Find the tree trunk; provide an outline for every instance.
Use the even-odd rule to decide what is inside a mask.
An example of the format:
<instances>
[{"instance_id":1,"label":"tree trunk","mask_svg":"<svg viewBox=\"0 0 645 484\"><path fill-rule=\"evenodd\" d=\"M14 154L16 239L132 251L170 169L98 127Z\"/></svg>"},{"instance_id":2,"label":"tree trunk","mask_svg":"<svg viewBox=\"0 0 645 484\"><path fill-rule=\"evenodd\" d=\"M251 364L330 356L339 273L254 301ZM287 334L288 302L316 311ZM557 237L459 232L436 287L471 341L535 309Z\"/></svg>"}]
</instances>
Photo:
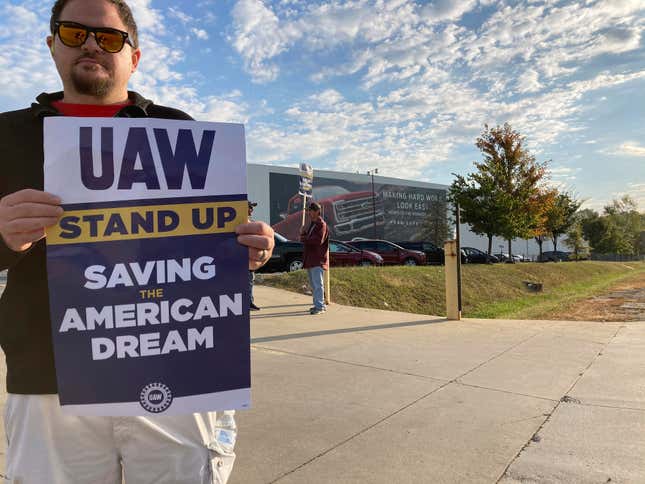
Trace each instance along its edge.
<instances>
[{"instance_id":1,"label":"tree trunk","mask_svg":"<svg viewBox=\"0 0 645 484\"><path fill-rule=\"evenodd\" d=\"M511 239L508 239L508 263L513 263L514 261L512 257L512 251L511 246L512 242Z\"/></svg>"},{"instance_id":2,"label":"tree trunk","mask_svg":"<svg viewBox=\"0 0 645 484\"><path fill-rule=\"evenodd\" d=\"M491 234L487 234L488 238L488 245L487 258L486 262L489 263L490 263L490 258L492 251L492 241L493 235Z\"/></svg>"},{"instance_id":3,"label":"tree trunk","mask_svg":"<svg viewBox=\"0 0 645 484\"><path fill-rule=\"evenodd\" d=\"M554 234L552 237L553 244L553 248L554 252L557 252L557 242L558 236Z\"/></svg>"},{"instance_id":4,"label":"tree trunk","mask_svg":"<svg viewBox=\"0 0 645 484\"><path fill-rule=\"evenodd\" d=\"M538 261L541 261L542 259L542 255L543 251L542 247L543 241L542 237L535 237L535 239L539 247L539 254Z\"/></svg>"}]
</instances>

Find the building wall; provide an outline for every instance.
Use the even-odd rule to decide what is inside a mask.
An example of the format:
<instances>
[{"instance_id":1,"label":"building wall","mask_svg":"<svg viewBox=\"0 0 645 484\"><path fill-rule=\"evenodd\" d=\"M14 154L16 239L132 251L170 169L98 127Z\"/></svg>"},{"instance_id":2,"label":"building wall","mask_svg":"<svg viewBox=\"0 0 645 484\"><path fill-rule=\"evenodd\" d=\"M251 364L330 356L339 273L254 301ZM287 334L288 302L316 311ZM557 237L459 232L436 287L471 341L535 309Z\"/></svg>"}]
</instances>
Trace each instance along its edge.
<instances>
[{"instance_id":1,"label":"building wall","mask_svg":"<svg viewBox=\"0 0 645 484\"><path fill-rule=\"evenodd\" d=\"M441 218L445 223L447 186L380 176L372 177L366 174L346 173L315 169L313 185L314 199L322 205L323 216L328 223L333 237L343 240L350 240L355 237L380 238L391 240L418 240L422 233L428 233L429 223L435 218ZM259 203L254 213L255 218L269 222L276 231L291 239L297 238L302 221L302 197L298 195L298 172L296 168L259 165L248 165L248 184L249 198Z\"/></svg>"},{"instance_id":2,"label":"building wall","mask_svg":"<svg viewBox=\"0 0 645 484\"><path fill-rule=\"evenodd\" d=\"M314 190L320 194L316 201L338 199L351 205L350 209L359 212L354 218L357 222L352 226L342 225L334 236L342 240L348 240L357 236L369 238L375 236L392 240L408 240L418 234L425 215L438 200L444 203L448 185L436 184L374 175L374 192L378 195L372 200L372 177L366 174L348 173L325 170L318 170L314 168ZM259 203L254 212L254 218L271 224L279 232L289 238L298 238L293 232L301 222L301 214L289 214L289 199L297 194L298 169L294 167L284 167L268 165L248 164L248 199ZM472 233L467 225L461 225L461 245L487 251L487 238ZM515 239L512 244L513 252L535 258L540 251L534 239ZM492 244L493 253L507 252L508 246L505 240L495 237ZM543 251L553 250L552 241L544 241ZM559 250L567 250L563 240L558 240ZM330 204L323 204L323 210L329 210ZM345 194L345 201L342 195L335 194L334 190ZM449 209L444 205L440 205L445 211Z\"/></svg>"}]
</instances>

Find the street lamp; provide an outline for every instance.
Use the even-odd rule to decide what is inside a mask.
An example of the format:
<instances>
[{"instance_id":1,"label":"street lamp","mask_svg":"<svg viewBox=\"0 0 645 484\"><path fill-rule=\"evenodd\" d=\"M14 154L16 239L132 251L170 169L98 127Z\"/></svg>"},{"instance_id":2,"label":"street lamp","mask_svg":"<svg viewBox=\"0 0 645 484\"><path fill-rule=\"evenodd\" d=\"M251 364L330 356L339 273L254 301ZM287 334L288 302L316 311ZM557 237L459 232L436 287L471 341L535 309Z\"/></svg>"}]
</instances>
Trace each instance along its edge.
<instances>
[{"instance_id":1,"label":"street lamp","mask_svg":"<svg viewBox=\"0 0 645 484\"><path fill-rule=\"evenodd\" d=\"M378 173L378 168L374 168L366 173L371 176L372 201L373 209L373 239L377 239L376 218L376 203L375 199L376 197L374 183L374 175Z\"/></svg>"}]
</instances>

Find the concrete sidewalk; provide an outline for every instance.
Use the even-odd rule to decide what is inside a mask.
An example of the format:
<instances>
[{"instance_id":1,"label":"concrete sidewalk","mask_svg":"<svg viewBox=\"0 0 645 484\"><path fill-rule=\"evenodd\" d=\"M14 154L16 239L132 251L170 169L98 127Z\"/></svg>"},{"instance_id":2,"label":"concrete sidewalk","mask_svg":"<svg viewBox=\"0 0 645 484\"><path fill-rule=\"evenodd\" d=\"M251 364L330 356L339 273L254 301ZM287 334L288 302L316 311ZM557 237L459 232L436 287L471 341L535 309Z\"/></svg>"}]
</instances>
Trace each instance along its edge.
<instances>
[{"instance_id":1,"label":"concrete sidewalk","mask_svg":"<svg viewBox=\"0 0 645 484\"><path fill-rule=\"evenodd\" d=\"M443 319L402 313L333 306L323 315L309 316L310 298L260 286L256 288L256 300L263 309L252 317L253 409L238 413L239 434L237 464L230 482L234 484L273 483L543 483L645 483L645 323L605 323L479 320L448 322Z\"/></svg>"},{"instance_id":2,"label":"concrete sidewalk","mask_svg":"<svg viewBox=\"0 0 645 484\"><path fill-rule=\"evenodd\" d=\"M238 412L239 437L237 448L238 458L230 484L279 483L283 484L352 483L645 483L645 323L605 323L481 320L450 322L440 318L332 305L327 313L313 317L307 313L312 298L256 285L255 297L262 310L252 314L253 410Z\"/></svg>"}]
</instances>

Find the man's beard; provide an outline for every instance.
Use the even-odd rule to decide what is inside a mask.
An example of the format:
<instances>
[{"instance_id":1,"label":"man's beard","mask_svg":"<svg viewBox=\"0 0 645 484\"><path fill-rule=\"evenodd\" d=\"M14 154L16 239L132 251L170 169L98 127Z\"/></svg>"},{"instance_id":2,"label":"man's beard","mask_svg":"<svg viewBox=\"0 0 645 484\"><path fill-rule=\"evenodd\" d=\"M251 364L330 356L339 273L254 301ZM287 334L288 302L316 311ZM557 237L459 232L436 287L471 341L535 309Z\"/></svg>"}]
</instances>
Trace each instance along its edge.
<instances>
[{"instance_id":1,"label":"man's beard","mask_svg":"<svg viewBox=\"0 0 645 484\"><path fill-rule=\"evenodd\" d=\"M80 94L101 98L106 96L111 90L114 84L114 80L111 76L98 78L99 77L91 77L86 74L88 73L80 73L75 69L73 69L71 75L71 80L76 91Z\"/></svg>"}]
</instances>

